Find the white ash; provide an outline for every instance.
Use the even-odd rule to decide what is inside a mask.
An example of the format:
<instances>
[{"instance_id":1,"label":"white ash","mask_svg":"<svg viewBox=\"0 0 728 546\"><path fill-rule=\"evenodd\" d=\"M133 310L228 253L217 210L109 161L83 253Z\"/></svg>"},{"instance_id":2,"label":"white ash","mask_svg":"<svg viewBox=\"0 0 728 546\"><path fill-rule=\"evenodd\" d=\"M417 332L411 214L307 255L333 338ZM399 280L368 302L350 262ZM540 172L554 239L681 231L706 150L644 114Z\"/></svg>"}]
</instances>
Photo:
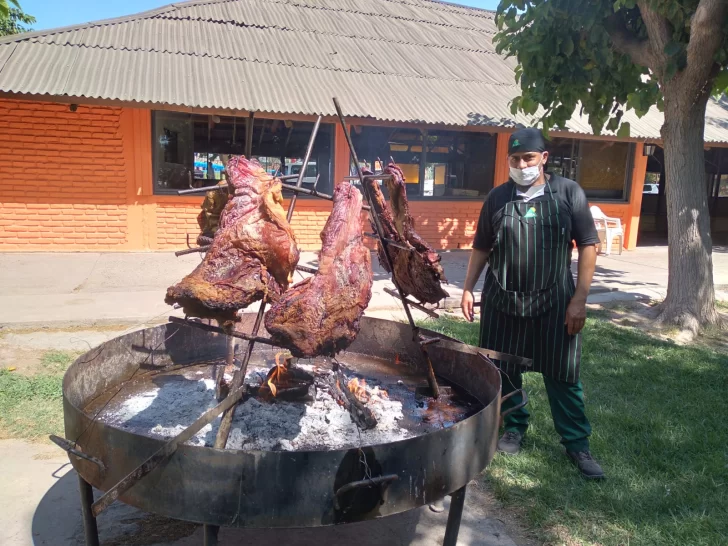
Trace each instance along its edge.
<instances>
[{"instance_id":1,"label":"white ash","mask_svg":"<svg viewBox=\"0 0 728 546\"><path fill-rule=\"evenodd\" d=\"M361 431L352 420L348 411L338 405L328 392L318 389L315 400L307 402L264 401L252 398L237 406L227 448L232 449L271 451L287 451L339 449L390 442L410 437L413 433L399 426L399 422L403 417L401 402L390 400L375 389L367 389L371 397L367 404L379 422L373 430ZM171 438L181 432L208 409L216 405L214 380L202 377L204 372L198 371L179 376L167 376L161 387L146 384L149 388L124 399L120 402L108 404L99 416L102 421L135 433L162 438ZM188 444L202 446L213 446L220 418L203 428ZM249 371L246 382L254 382L267 370L255 369ZM196 385L190 385L191 379Z\"/></svg>"}]
</instances>

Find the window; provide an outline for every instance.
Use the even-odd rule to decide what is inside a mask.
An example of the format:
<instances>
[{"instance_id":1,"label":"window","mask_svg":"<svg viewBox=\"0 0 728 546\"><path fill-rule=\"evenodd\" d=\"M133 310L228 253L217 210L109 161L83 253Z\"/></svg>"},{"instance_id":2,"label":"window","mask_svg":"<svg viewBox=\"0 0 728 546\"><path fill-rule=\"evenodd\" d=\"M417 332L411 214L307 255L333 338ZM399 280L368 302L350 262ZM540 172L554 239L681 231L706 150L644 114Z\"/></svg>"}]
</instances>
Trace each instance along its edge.
<instances>
[{"instance_id":1,"label":"window","mask_svg":"<svg viewBox=\"0 0 728 546\"><path fill-rule=\"evenodd\" d=\"M577 181L584 190L588 198L599 200L626 200L628 195L634 146L627 143L604 141L593 141L559 138L554 138L548 146L549 156L547 171Z\"/></svg>"},{"instance_id":2,"label":"window","mask_svg":"<svg viewBox=\"0 0 728 546\"><path fill-rule=\"evenodd\" d=\"M720 176L720 182L718 190L718 197L728 197L728 175L724 174Z\"/></svg>"},{"instance_id":3,"label":"window","mask_svg":"<svg viewBox=\"0 0 728 546\"><path fill-rule=\"evenodd\" d=\"M161 194L176 194L177 190L210 185L224 177L224 167L231 156L244 154L246 138L246 119L242 118L163 112L153 112L153 132L154 192ZM252 154L270 174L287 175L299 173L314 123L271 119L255 119L253 124L252 145ZM321 124L303 180L304 186L312 186L318 177L317 189L325 193L331 193L331 156L333 132L331 124Z\"/></svg>"},{"instance_id":4,"label":"window","mask_svg":"<svg viewBox=\"0 0 728 546\"><path fill-rule=\"evenodd\" d=\"M494 135L479 133L375 127L353 126L352 139L362 166L378 171L391 157L403 171L407 187L407 195L411 197L464 199L473 198L482 199L493 186L493 181L496 139Z\"/></svg>"}]
</instances>

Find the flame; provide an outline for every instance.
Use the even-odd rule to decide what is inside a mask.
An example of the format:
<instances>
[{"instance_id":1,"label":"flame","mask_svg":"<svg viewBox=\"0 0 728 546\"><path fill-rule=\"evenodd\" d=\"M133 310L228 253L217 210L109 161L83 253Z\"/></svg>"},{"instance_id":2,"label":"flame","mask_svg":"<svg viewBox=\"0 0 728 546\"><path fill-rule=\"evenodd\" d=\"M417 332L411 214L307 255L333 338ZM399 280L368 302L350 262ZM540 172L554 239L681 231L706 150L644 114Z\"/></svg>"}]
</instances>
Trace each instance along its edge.
<instances>
[{"instance_id":1,"label":"flame","mask_svg":"<svg viewBox=\"0 0 728 546\"><path fill-rule=\"evenodd\" d=\"M372 392L372 396L377 396L384 399L389 399L388 392L384 389L380 388L379 386L375 386Z\"/></svg>"},{"instance_id":2,"label":"flame","mask_svg":"<svg viewBox=\"0 0 728 546\"><path fill-rule=\"evenodd\" d=\"M366 383L365 379L352 378L348 383L347 386L350 392L352 392L360 402L365 403L369 401L370 397L366 389Z\"/></svg>"},{"instance_id":3,"label":"flame","mask_svg":"<svg viewBox=\"0 0 728 546\"><path fill-rule=\"evenodd\" d=\"M288 351L275 353L275 366L273 369L267 384L273 396L277 397L277 390L276 383L280 384L285 378L285 373L286 371L285 364L281 363L281 357L287 358L291 355Z\"/></svg>"}]
</instances>

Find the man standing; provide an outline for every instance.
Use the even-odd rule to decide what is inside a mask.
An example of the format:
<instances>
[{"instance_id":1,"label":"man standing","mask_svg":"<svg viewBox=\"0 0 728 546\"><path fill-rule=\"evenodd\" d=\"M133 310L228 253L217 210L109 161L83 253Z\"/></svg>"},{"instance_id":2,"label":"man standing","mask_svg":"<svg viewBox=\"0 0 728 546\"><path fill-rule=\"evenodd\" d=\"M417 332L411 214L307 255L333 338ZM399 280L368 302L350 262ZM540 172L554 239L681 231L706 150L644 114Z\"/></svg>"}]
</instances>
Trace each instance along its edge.
<instances>
[{"instance_id":1,"label":"man standing","mask_svg":"<svg viewBox=\"0 0 728 546\"><path fill-rule=\"evenodd\" d=\"M542 373L549 400L554 424L569 457L585 478L603 479L604 473L589 451L590 424L585 414L582 385L579 376L582 343L580 333L586 320L586 302L595 268L598 237L585 194L577 182L543 172L548 156L541 132L535 128L517 130L509 139L510 180L490 191L482 208L467 272L461 307L466 320L473 321L473 290L487 263L482 300L480 336L480 347L533 359L533 371ZM504 416L504 433L498 443L498 451L513 455L518 454L528 426L529 411L524 407ZM513 364L497 362L501 370L503 396L522 387L521 369ZM579 254L576 284L570 269L572 240L576 242ZM503 403L502 412L522 403L522 395L516 394Z\"/></svg>"}]
</instances>

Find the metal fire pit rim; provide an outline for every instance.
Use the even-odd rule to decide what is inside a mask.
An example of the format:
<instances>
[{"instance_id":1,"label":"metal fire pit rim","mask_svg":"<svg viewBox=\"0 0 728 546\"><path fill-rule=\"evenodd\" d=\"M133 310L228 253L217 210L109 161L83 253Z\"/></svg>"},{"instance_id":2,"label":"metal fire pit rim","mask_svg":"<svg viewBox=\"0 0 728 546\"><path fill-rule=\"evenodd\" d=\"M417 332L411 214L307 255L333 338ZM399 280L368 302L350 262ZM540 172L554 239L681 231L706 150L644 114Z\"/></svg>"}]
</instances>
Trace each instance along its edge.
<instances>
[{"instance_id":1,"label":"metal fire pit rim","mask_svg":"<svg viewBox=\"0 0 728 546\"><path fill-rule=\"evenodd\" d=\"M398 473L400 480L388 486L389 501L371 512L338 514L331 508L330 497L337 488L334 476L348 458L359 457L359 446L330 450L284 451L257 451L182 445L170 460L120 498L125 503L173 518L212 524L252 528L277 527L290 528L320 526L366 520L399 513L437 500L465 485L489 464L494 454L499 412L500 374L493 365L477 359L482 369L478 374L482 392L490 392L488 403L471 388L462 388L483 402L483 408L450 427L382 444L372 444L360 447L382 464L380 475ZM216 337L193 328L168 323L119 336L80 356L64 375L63 392L66 435L72 442L77 436L79 447L102 460L109 470L103 474L90 462L71 456L71 463L84 479L102 491L106 490L131 469L141 453L152 452L164 443L163 439L138 434L91 418L69 399L69 384L85 380L81 375L95 373L89 361L101 356L100 367L111 355L121 360L131 360L123 352L140 356L129 348L136 342L154 353L155 343L173 330L181 337L176 342L191 343L216 339L224 346L224 336ZM349 352L381 357L384 353L396 351L411 360L416 343L404 324L384 319L363 317L360 348L368 348L368 344L377 342L382 346L366 353L356 350L356 340ZM232 485L208 484L204 480L216 480L212 467L225 470L228 481L252 484L243 513L231 516ZM273 476L280 466L310 472L290 485L286 482L277 483L273 489L282 488L289 494L261 491L261 476L266 472ZM469 369L475 365L475 357L452 355L449 371L460 369L461 383L442 373L444 379L461 387L470 378L459 364ZM216 512L199 506L200 492L190 493L189 487L202 487L204 495L210 495L215 487L227 488L208 501L216 505ZM170 486L195 502L170 501L168 496L155 490ZM105 389L113 388L132 376L129 367L107 381ZM288 498L297 492L317 507L295 507L296 502ZM266 500L274 497L291 506L277 509L273 515ZM430 350L437 365L448 352L434 345ZM386 346L381 343L394 335L395 346ZM453 339L423 328L422 333ZM443 472L441 483L429 476ZM313 472L325 472L311 483ZM201 358L190 356L190 364Z\"/></svg>"}]
</instances>

